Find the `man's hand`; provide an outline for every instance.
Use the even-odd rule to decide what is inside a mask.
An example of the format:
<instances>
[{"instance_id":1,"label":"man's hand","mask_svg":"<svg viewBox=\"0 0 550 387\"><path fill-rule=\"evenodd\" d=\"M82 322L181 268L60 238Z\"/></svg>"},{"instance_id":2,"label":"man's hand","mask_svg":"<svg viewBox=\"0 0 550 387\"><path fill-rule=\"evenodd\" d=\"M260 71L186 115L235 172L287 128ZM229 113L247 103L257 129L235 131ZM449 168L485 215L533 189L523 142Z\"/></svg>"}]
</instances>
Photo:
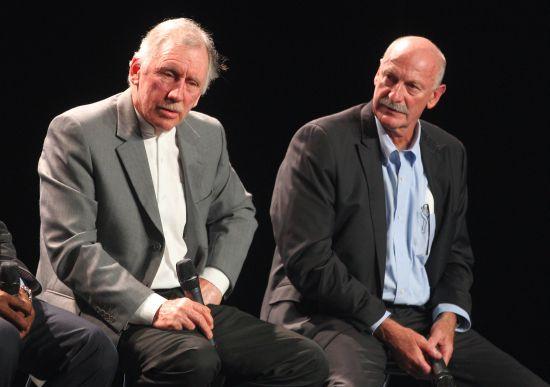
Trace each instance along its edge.
<instances>
[{"instance_id":1,"label":"man's hand","mask_svg":"<svg viewBox=\"0 0 550 387\"><path fill-rule=\"evenodd\" d=\"M19 331L20 337L23 338L27 335L31 328L35 316L35 312L31 301L23 290L20 288L18 296L13 296L5 292L0 290L0 316L13 324Z\"/></svg>"},{"instance_id":2,"label":"man's hand","mask_svg":"<svg viewBox=\"0 0 550 387\"><path fill-rule=\"evenodd\" d=\"M447 366L453 354L455 329L457 325L457 318L455 314L451 312L445 312L440 314L432 326L428 342L432 345L439 349Z\"/></svg>"},{"instance_id":3,"label":"man's hand","mask_svg":"<svg viewBox=\"0 0 550 387\"><path fill-rule=\"evenodd\" d=\"M442 357L434 345L430 343L421 335L411 329L405 327L388 317L378 328L374 333L378 338L386 343L391 347L394 358L400 367L409 374L417 378L427 378L431 371L431 366L426 360L426 356L438 359Z\"/></svg>"},{"instance_id":4,"label":"man's hand","mask_svg":"<svg viewBox=\"0 0 550 387\"><path fill-rule=\"evenodd\" d=\"M204 302L206 305L210 304L219 305L222 300L222 295L221 291L217 287L207 280L203 278L199 278L199 282Z\"/></svg>"},{"instance_id":5,"label":"man's hand","mask_svg":"<svg viewBox=\"0 0 550 387\"><path fill-rule=\"evenodd\" d=\"M193 301L188 298L179 298L172 300L168 300L163 303L157 311L153 320L153 326L160 329L169 330L193 330L198 326L208 339L212 339L213 320L209 308L205 306Z\"/></svg>"}]
</instances>

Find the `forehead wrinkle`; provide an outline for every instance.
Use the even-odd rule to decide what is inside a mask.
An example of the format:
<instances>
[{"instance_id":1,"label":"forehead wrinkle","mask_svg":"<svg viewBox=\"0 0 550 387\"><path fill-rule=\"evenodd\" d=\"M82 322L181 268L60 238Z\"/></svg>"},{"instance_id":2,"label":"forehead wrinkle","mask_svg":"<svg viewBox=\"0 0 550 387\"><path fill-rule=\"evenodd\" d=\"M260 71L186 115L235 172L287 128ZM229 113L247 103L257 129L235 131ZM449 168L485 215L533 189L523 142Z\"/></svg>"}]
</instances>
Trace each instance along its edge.
<instances>
[{"instance_id":1,"label":"forehead wrinkle","mask_svg":"<svg viewBox=\"0 0 550 387\"><path fill-rule=\"evenodd\" d=\"M422 83L433 83L435 80L438 73L438 67L436 63L417 52L413 53L409 52L394 56L386 57L381 60L381 67L382 73L390 72L399 75L400 79L404 77L406 81L412 81Z\"/></svg>"},{"instance_id":2,"label":"forehead wrinkle","mask_svg":"<svg viewBox=\"0 0 550 387\"><path fill-rule=\"evenodd\" d=\"M155 60L150 62L149 65L154 65L154 68L158 69L167 68L188 74L188 73L192 73L194 78L199 80L201 71L201 57L195 53L190 53L188 57L182 54L188 50L191 51L201 50L201 46L191 46L184 44L177 44L169 47L162 52ZM207 50L204 47L204 53L207 54L205 50ZM183 49L182 51L178 51L178 49Z\"/></svg>"}]
</instances>

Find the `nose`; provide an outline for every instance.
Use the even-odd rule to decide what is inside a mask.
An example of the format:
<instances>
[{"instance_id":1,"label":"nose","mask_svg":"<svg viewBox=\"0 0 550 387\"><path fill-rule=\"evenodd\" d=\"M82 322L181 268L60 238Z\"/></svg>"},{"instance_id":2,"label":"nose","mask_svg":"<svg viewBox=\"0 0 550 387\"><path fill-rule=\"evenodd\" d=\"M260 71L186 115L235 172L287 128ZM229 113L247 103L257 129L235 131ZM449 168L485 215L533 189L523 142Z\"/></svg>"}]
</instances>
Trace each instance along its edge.
<instances>
[{"instance_id":1,"label":"nose","mask_svg":"<svg viewBox=\"0 0 550 387\"><path fill-rule=\"evenodd\" d=\"M399 82L392 86L391 90L388 96L392 102L398 103L403 101L403 84Z\"/></svg>"},{"instance_id":2,"label":"nose","mask_svg":"<svg viewBox=\"0 0 550 387\"><path fill-rule=\"evenodd\" d=\"M185 92L185 88L186 84L185 79L184 77L173 84L169 91L167 95L168 99L178 102L183 100Z\"/></svg>"}]
</instances>

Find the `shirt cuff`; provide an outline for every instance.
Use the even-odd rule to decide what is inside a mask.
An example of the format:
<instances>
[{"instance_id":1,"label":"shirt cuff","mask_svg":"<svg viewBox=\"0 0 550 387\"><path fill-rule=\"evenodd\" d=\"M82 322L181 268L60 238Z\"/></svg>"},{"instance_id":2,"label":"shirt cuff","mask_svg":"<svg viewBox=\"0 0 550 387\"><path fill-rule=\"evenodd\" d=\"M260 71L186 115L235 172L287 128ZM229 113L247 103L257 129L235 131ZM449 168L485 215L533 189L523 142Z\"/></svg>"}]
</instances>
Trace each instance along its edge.
<instances>
[{"instance_id":1,"label":"shirt cuff","mask_svg":"<svg viewBox=\"0 0 550 387\"><path fill-rule=\"evenodd\" d=\"M129 322L133 324L148 325L152 325L154 317L157 311L160 307L167 299L155 293L150 294L136 311L134 315L130 318Z\"/></svg>"},{"instance_id":2,"label":"shirt cuff","mask_svg":"<svg viewBox=\"0 0 550 387\"><path fill-rule=\"evenodd\" d=\"M463 309L456 305L448 303L441 303L436 306L433 311L432 316L434 322L440 314L446 312L451 312L457 314L457 326L455 330L457 332L464 332L468 331L471 327L471 321L468 313Z\"/></svg>"},{"instance_id":3,"label":"shirt cuff","mask_svg":"<svg viewBox=\"0 0 550 387\"><path fill-rule=\"evenodd\" d=\"M374 333L379 326L392 314L386 310L385 312L381 319L380 319L370 327L370 330L371 334L375 334Z\"/></svg>"},{"instance_id":4,"label":"shirt cuff","mask_svg":"<svg viewBox=\"0 0 550 387\"><path fill-rule=\"evenodd\" d=\"M218 288L223 296L229 288L230 284L230 281L226 275L220 270L214 267L205 267L200 276L200 277L205 279L211 283Z\"/></svg>"}]
</instances>

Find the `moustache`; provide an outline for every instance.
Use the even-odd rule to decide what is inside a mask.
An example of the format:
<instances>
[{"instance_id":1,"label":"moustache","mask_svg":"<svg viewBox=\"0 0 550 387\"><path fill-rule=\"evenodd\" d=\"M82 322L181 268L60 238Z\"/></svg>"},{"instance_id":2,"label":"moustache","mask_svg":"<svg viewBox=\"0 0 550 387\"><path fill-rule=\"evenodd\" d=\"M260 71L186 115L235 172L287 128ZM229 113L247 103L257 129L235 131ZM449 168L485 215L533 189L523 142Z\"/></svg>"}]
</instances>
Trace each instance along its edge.
<instances>
[{"instance_id":1,"label":"moustache","mask_svg":"<svg viewBox=\"0 0 550 387\"><path fill-rule=\"evenodd\" d=\"M405 104L401 104L393 103L388 97L384 97L379 100L380 104L387 107L388 108L404 114L408 114L408 109L406 105Z\"/></svg>"},{"instance_id":2,"label":"moustache","mask_svg":"<svg viewBox=\"0 0 550 387\"><path fill-rule=\"evenodd\" d=\"M183 111L183 107L178 103L174 103L166 104L168 103L164 103L159 105L160 108L172 111L173 112L181 113Z\"/></svg>"}]
</instances>

